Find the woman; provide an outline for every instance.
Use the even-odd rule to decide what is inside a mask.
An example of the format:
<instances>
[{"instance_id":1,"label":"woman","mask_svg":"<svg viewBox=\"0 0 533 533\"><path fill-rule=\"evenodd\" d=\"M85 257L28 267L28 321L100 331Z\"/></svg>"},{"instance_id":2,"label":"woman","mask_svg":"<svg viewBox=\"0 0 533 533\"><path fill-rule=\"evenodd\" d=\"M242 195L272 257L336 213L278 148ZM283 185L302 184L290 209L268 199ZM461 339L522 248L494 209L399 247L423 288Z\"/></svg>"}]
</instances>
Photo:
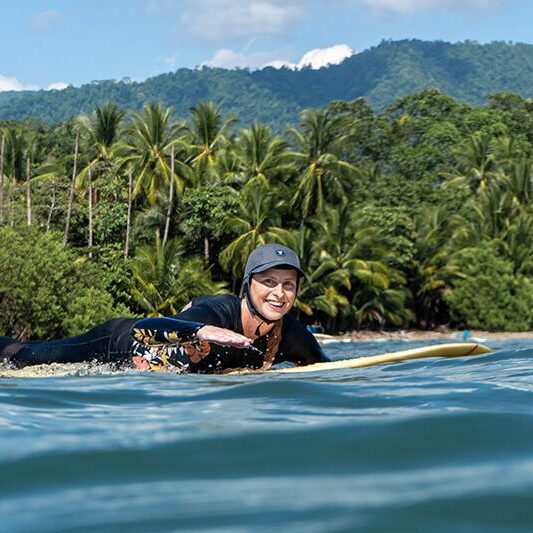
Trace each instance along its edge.
<instances>
[{"instance_id":1,"label":"woman","mask_svg":"<svg viewBox=\"0 0 533 533\"><path fill-rule=\"evenodd\" d=\"M18 365L58 362L76 362L93 360L119 362L131 362L139 369L166 370L207 373L239 368L266 369L276 363L288 361L298 364L308 364L327 360L312 334L300 323L288 314L296 299L299 277L302 273L298 257L290 248L275 244L266 244L255 249L247 259L240 298L234 295L221 295L196 298L181 312L171 317L136 319L114 319L79 336L55 341L38 341L20 342L4 338L0 339L0 354Z\"/></svg>"}]
</instances>

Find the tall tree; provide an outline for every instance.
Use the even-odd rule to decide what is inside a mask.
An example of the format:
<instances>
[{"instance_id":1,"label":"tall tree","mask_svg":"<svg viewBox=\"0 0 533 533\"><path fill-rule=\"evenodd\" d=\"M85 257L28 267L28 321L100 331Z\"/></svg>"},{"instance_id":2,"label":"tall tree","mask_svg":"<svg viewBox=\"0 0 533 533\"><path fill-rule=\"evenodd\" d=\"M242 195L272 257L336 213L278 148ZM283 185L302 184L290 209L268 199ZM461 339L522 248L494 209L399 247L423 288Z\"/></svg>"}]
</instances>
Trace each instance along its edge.
<instances>
[{"instance_id":1,"label":"tall tree","mask_svg":"<svg viewBox=\"0 0 533 533\"><path fill-rule=\"evenodd\" d=\"M287 146L284 140L272 134L271 129L266 125L254 123L249 129L241 129L239 138L235 143L235 153L237 157L237 171L241 176L241 181L245 183L253 182L260 186L269 187L274 179L281 177L290 170L290 163L287 152Z\"/></svg>"},{"instance_id":2,"label":"tall tree","mask_svg":"<svg viewBox=\"0 0 533 533\"><path fill-rule=\"evenodd\" d=\"M172 213L173 205L174 183L174 179L170 179L168 205L166 217L165 227L163 239L163 247L165 246L168 239L169 232L170 228L170 222ZM175 148L176 147L172 146L171 151L171 166L170 168L172 177L175 173Z\"/></svg>"},{"instance_id":3,"label":"tall tree","mask_svg":"<svg viewBox=\"0 0 533 533\"><path fill-rule=\"evenodd\" d=\"M217 153L227 142L226 136L231 125L236 121L232 118L224 120L220 110L220 106L216 106L211 102L201 102L190 108L191 118L188 127L190 138L190 164L194 171L194 177L196 185L210 185L221 181L217 169Z\"/></svg>"},{"instance_id":4,"label":"tall tree","mask_svg":"<svg viewBox=\"0 0 533 533\"><path fill-rule=\"evenodd\" d=\"M457 161L458 173L448 181L448 185L464 185L470 188L474 192L479 190L483 191L491 181L495 179L497 175L497 164L493 147L493 139L491 135L487 133L476 133L468 138L463 146L457 149Z\"/></svg>"},{"instance_id":5,"label":"tall tree","mask_svg":"<svg viewBox=\"0 0 533 533\"><path fill-rule=\"evenodd\" d=\"M31 197L31 187L30 182L31 178L30 159L29 154L26 158L26 206L27 220L27 224L29 227L32 223Z\"/></svg>"},{"instance_id":6,"label":"tall tree","mask_svg":"<svg viewBox=\"0 0 533 533\"><path fill-rule=\"evenodd\" d=\"M444 298L449 290L454 279L463 276L459 264L455 261L454 252L461 248L458 244L454 246L451 242L456 221L446 206L434 207L429 205L415 220L416 233L415 246L415 272L413 276L413 291L418 316L422 325L432 327L438 323L445 310Z\"/></svg>"},{"instance_id":7,"label":"tall tree","mask_svg":"<svg viewBox=\"0 0 533 533\"><path fill-rule=\"evenodd\" d=\"M88 206L88 247L89 251L88 254L90 259L92 258L93 236L93 189L92 168L93 167L89 166L88 171L88 182L87 186Z\"/></svg>"},{"instance_id":8,"label":"tall tree","mask_svg":"<svg viewBox=\"0 0 533 533\"><path fill-rule=\"evenodd\" d=\"M4 189L5 185L4 164L5 135L2 130L1 134L0 147L0 225L2 225L4 220Z\"/></svg>"},{"instance_id":9,"label":"tall tree","mask_svg":"<svg viewBox=\"0 0 533 533\"><path fill-rule=\"evenodd\" d=\"M275 237L272 231L275 227L279 226L280 218L275 209L275 198L270 192L261 187L251 186L242 190L239 200L237 216L231 217L226 220L225 229L239 234L221 253L219 259L222 267L236 275L241 274L244 270L246 259L252 250L258 246L264 244Z\"/></svg>"},{"instance_id":10,"label":"tall tree","mask_svg":"<svg viewBox=\"0 0 533 533\"><path fill-rule=\"evenodd\" d=\"M92 174L93 182L97 182L101 175L115 171L123 145L120 141L120 128L126 113L113 103L108 102L101 107L96 105L91 116L80 116L78 120L82 137L89 159L87 164L77 176L76 185L81 188L86 188L89 168Z\"/></svg>"},{"instance_id":11,"label":"tall tree","mask_svg":"<svg viewBox=\"0 0 533 533\"><path fill-rule=\"evenodd\" d=\"M126 231L125 240L124 259L127 260L129 253L130 240L131 224L132 202L132 192L133 178L131 169L128 169L127 173L128 177L128 182L127 205L127 214Z\"/></svg>"},{"instance_id":12,"label":"tall tree","mask_svg":"<svg viewBox=\"0 0 533 533\"><path fill-rule=\"evenodd\" d=\"M75 139L74 153L72 173L67 206L65 227L64 231L63 244L66 245L68 238L72 213L72 208L74 200L75 185L77 170L79 151L80 130L77 128Z\"/></svg>"},{"instance_id":13,"label":"tall tree","mask_svg":"<svg viewBox=\"0 0 533 533\"><path fill-rule=\"evenodd\" d=\"M169 240L164 247L161 240L156 238L155 244L141 247L133 261L133 279L132 295L143 310L151 316L175 314L193 297L205 294L217 294L225 292L225 283L212 281L209 271L205 269L200 258L184 259L182 249L176 240Z\"/></svg>"},{"instance_id":14,"label":"tall tree","mask_svg":"<svg viewBox=\"0 0 533 533\"><path fill-rule=\"evenodd\" d=\"M131 164L135 170L137 176L133 190L134 197L143 192L151 206L160 200L162 190L168 187L171 178L175 180L175 188L180 193L183 189L185 181L190 177L190 170L183 160L175 159L175 174L171 174L169 153L173 145L177 148L177 155L186 148L183 136L184 128L183 123L173 122L171 118L172 108L163 109L161 104L148 103L144 107L142 112L133 114L131 123L128 127L129 137L126 144L126 154L122 162Z\"/></svg>"},{"instance_id":15,"label":"tall tree","mask_svg":"<svg viewBox=\"0 0 533 533\"><path fill-rule=\"evenodd\" d=\"M343 117L333 117L330 111L316 110L307 110L302 113L302 119L300 130L290 129L289 133L295 141L298 147L298 151L290 153L297 168L297 181L291 203L291 207L297 207L304 218L317 213L323 213L327 200L336 201L353 194L353 187L359 177L359 169L350 163L339 159L336 154L336 150L346 138L338 135L338 126Z\"/></svg>"}]
</instances>

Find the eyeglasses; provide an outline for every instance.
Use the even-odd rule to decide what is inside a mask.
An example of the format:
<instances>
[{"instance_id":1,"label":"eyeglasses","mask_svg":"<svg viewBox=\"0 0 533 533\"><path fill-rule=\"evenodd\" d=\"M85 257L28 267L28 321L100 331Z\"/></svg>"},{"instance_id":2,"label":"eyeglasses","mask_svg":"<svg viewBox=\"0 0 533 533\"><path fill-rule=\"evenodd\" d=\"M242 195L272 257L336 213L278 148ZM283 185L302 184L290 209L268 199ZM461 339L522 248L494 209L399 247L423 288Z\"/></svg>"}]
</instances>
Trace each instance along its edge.
<instances>
[{"instance_id":1,"label":"eyeglasses","mask_svg":"<svg viewBox=\"0 0 533 533\"><path fill-rule=\"evenodd\" d=\"M273 289L280 285L281 285L283 291L288 292L294 292L296 289L296 282L291 280L280 281L276 279L271 277L267 277L263 278L254 276L252 279L264 286L268 288Z\"/></svg>"}]
</instances>

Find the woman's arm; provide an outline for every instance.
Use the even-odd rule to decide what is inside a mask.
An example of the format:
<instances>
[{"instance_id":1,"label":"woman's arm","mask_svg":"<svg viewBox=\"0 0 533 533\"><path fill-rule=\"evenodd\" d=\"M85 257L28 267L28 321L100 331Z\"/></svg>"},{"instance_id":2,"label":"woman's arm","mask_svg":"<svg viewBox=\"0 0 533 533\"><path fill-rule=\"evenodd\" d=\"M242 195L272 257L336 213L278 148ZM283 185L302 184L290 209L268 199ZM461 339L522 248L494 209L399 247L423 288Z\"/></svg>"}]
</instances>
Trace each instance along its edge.
<instances>
[{"instance_id":1,"label":"woman's arm","mask_svg":"<svg viewBox=\"0 0 533 533\"><path fill-rule=\"evenodd\" d=\"M212 343L241 348L246 348L252 344L252 340L236 332L217 326L175 318L163 317L144 318L136 322L131 329L132 342L130 355L136 368L143 370L166 371L172 368L178 372L186 372L191 363L198 363L210 353ZM217 321L212 317L206 317L208 321Z\"/></svg>"},{"instance_id":2,"label":"woman's arm","mask_svg":"<svg viewBox=\"0 0 533 533\"><path fill-rule=\"evenodd\" d=\"M164 317L149 317L138 321L131 327L131 335L134 341L149 346L159 346L163 344L176 345L195 340L198 330L202 328L205 324Z\"/></svg>"},{"instance_id":3,"label":"woman's arm","mask_svg":"<svg viewBox=\"0 0 533 533\"><path fill-rule=\"evenodd\" d=\"M253 340L233 331L223 328L211 325L172 318L164 317L153 317L140 320L133 325L131 332L133 339L139 343L149 346L159 346L163 344L174 345L197 341L206 342L214 342L218 344L243 348L247 348L252 344Z\"/></svg>"}]
</instances>

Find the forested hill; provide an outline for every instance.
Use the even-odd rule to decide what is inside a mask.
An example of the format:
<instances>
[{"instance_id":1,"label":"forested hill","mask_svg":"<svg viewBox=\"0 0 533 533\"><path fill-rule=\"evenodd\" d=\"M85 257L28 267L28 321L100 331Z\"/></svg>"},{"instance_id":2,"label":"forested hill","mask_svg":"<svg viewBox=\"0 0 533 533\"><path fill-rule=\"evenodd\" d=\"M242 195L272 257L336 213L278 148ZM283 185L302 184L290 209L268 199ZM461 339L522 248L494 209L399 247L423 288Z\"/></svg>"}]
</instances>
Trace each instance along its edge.
<instances>
[{"instance_id":1,"label":"forested hill","mask_svg":"<svg viewBox=\"0 0 533 533\"><path fill-rule=\"evenodd\" d=\"M0 118L33 118L54 123L78 114L91 112L95 105L109 100L126 109L138 110L149 100L159 101L174 107L178 116L186 116L191 106L201 100L209 100L222 104L225 113L238 115L242 124L258 121L282 127L297 120L298 114L302 109L322 106L332 100L353 100L362 96L377 109L382 109L399 97L430 87L436 87L459 100L473 104L481 104L486 95L502 91L516 92L525 97L533 97L533 45L497 42L483 45L473 42L455 43L404 40L394 42L388 41L346 59L343 63L318 70L306 69L297 71L269 68L256 71L205 68L196 70L184 69L150 78L143 82L105 80L59 91L32 91L0 93Z\"/></svg>"}]
</instances>

